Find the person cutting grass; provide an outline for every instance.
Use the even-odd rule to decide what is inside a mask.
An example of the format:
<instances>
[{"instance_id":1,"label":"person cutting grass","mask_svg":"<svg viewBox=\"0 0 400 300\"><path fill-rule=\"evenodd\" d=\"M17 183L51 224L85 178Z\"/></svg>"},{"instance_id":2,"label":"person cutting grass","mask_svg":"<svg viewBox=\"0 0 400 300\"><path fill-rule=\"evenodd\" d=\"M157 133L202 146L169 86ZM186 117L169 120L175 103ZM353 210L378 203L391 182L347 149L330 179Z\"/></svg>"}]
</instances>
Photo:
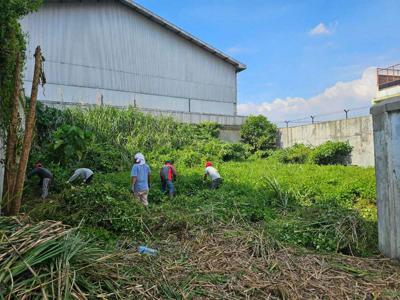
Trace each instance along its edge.
<instances>
[{"instance_id":1,"label":"person cutting grass","mask_svg":"<svg viewBox=\"0 0 400 300\"><path fill-rule=\"evenodd\" d=\"M135 196L143 205L148 206L148 194L150 186L151 176L151 172L150 168L146 163L144 155L141 153L137 153L134 158L135 158L135 162L132 168L131 173L131 189Z\"/></svg>"},{"instance_id":2,"label":"person cutting grass","mask_svg":"<svg viewBox=\"0 0 400 300\"><path fill-rule=\"evenodd\" d=\"M94 173L91 169L85 168L78 168L80 169L76 169L74 173L69 179L67 182L67 183L71 183L77 179L79 177L82 179L84 184L90 184L91 180L92 181L94 174Z\"/></svg>"},{"instance_id":3,"label":"person cutting grass","mask_svg":"<svg viewBox=\"0 0 400 300\"><path fill-rule=\"evenodd\" d=\"M174 195L174 182L176 179L177 173L175 168L172 164L172 162L168 160L160 170L161 187L162 193L166 193L168 188L168 194L170 199L172 199Z\"/></svg>"},{"instance_id":4,"label":"person cutting grass","mask_svg":"<svg viewBox=\"0 0 400 300\"><path fill-rule=\"evenodd\" d=\"M211 180L211 183L209 187L212 190L218 189L220 186L222 182L222 179L219 173L215 167L214 169L212 162L208 161L207 161L205 165L205 169L204 180L206 180L208 176Z\"/></svg>"},{"instance_id":5,"label":"person cutting grass","mask_svg":"<svg viewBox=\"0 0 400 300\"><path fill-rule=\"evenodd\" d=\"M31 171L26 177L30 178L35 175L37 175L40 179L39 185L41 186L41 197L42 199L46 199L49 193L49 188L51 181L53 177L52 173L46 168L44 168L42 163L39 161L37 161L34 166L34 167Z\"/></svg>"}]
</instances>

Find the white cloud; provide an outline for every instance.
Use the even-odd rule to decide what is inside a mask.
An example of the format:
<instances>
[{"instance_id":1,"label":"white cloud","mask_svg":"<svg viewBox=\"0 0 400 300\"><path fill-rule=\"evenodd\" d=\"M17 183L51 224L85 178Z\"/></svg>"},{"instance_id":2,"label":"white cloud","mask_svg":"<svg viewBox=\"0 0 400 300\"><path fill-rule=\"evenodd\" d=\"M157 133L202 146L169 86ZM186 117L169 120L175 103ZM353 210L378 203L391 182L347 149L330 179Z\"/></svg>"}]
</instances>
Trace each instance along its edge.
<instances>
[{"instance_id":1,"label":"white cloud","mask_svg":"<svg viewBox=\"0 0 400 300\"><path fill-rule=\"evenodd\" d=\"M265 115L271 120L275 121L292 120L301 118L313 115L330 114L334 112L343 112L343 109L347 109L356 108L364 106L368 106L375 95L376 91L376 72L375 68L371 67L364 71L360 79L347 82L338 82L333 86L328 88L322 93L307 99L299 97L288 97L284 99L278 98L270 102L256 103L247 103L238 105L238 112L240 115L259 114ZM323 118L316 118L320 120Z\"/></svg>"},{"instance_id":2,"label":"white cloud","mask_svg":"<svg viewBox=\"0 0 400 300\"><path fill-rule=\"evenodd\" d=\"M313 36L318 35L328 35L332 33L332 30L327 27L324 23L320 23L312 29L310 30L309 34Z\"/></svg>"}]
</instances>

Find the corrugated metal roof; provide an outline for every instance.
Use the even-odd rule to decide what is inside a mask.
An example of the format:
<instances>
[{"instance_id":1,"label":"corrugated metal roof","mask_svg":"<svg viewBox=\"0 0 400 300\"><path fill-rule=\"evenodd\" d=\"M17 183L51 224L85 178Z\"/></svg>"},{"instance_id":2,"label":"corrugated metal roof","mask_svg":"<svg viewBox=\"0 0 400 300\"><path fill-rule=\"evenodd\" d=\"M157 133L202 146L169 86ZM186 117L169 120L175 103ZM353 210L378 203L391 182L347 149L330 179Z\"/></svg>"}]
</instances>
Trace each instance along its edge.
<instances>
[{"instance_id":1,"label":"corrugated metal roof","mask_svg":"<svg viewBox=\"0 0 400 300\"><path fill-rule=\"evenodd\" d=\"M140 5L130 0L116 0L133 9L137 12L149 19L159 24L163 27L168 29L185 39L193 43L223 60L231 64L236 67L237 72L243 71L247 68L246 65L238 61L219 50L206 43L180 28ZM53 0L47 0L47 2L56 2ZM65 2L63 0L59 0L61 2Z\"/></svg>"},{"instance_id":2,"label":"corrugated metal roof","mask_svg":"<svg viewBox=\"0 0 400 300\"><path fill-rule=\"evenodd\" d=\"M219 50L204 42L166 20L147 9L140 5L132 1L128 0L118 0L121 2L132 8L139 13L143 15L151 20L172 31L181 36L187 40L193 43L209 52L226 61L235 66L238 72L246 69L246 65L240 62L225 54Z\"/></svg>"}]
</instances>

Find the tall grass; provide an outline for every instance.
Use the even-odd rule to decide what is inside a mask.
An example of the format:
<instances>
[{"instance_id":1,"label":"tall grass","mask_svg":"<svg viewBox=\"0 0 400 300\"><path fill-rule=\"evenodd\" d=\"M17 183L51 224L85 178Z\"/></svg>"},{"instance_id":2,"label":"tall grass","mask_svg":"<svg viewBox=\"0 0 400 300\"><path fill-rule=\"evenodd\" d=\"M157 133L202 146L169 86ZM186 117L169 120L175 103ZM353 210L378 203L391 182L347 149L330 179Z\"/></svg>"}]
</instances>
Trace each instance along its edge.
<instances>
[{"instance_id":1,"label":"tall grass","mask_svg":"<svg viewBox=\"0 0 400 300\"><path fill-rule=\"evenodd\" d=\"M86 109L73 108L70 110L71 122L72 122L96 133L98 140L107 143L113 143L124 148L130 152L139 151L153 151L154 149L169 148L178 149L191 143L195 136L195 126L185 124L181 124L175 121L170 117L154 117L138 111L132 107L125 109L119 109L112 107L94 107Z\"/></svg>"}]
</instances>

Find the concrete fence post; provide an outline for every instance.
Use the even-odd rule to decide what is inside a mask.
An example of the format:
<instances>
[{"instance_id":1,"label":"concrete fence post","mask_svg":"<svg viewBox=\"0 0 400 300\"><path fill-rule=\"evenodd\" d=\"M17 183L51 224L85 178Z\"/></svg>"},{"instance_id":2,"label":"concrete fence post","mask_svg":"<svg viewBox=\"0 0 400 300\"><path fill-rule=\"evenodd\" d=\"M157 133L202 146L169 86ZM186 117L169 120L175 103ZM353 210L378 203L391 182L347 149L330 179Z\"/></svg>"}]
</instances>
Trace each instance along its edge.
<instances>
[{"instance_id":1,"label":"concrete fence post","mask_svg":"<svg viewBox=\"0 0 400 300\"><path fill-rule=\"evenodd\" d=\"M375 162L377 191L378 225L379 247L382 253L387 257L400 259L400 96L391 99L375 105L371 108L371 112L373 119L373 128L375 155Z\"/></svg>"}]
</instances>

